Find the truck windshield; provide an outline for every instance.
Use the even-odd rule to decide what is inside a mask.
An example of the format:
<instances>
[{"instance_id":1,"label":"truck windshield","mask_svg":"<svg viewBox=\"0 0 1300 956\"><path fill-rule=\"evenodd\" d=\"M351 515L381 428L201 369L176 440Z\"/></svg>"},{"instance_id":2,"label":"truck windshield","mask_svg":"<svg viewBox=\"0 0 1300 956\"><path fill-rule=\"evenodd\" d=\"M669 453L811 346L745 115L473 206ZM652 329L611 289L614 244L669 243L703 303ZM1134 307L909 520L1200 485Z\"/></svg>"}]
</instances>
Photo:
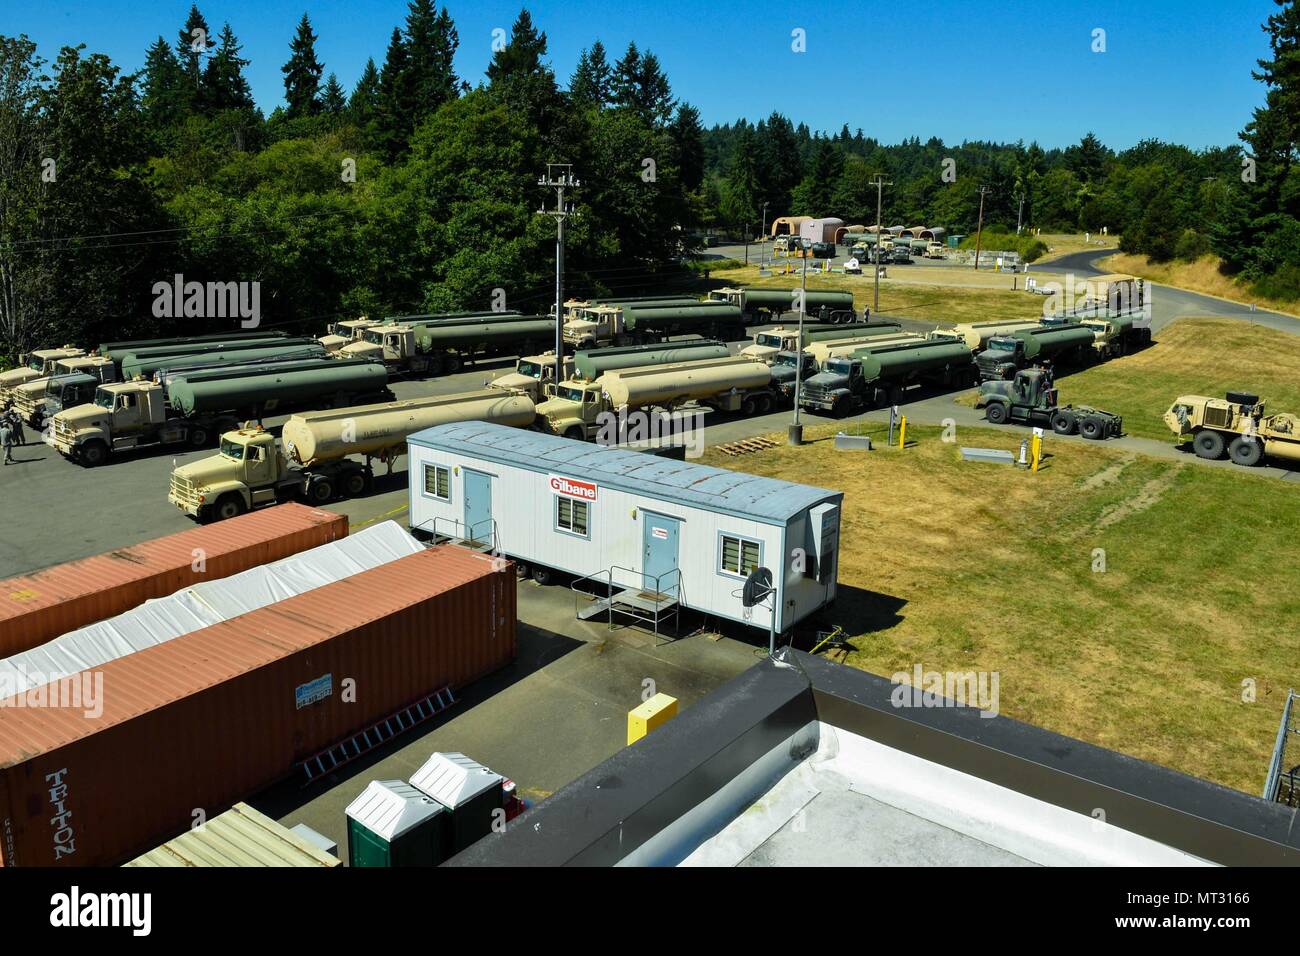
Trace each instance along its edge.
<instances>
[{"instance_id":1,"label":"truck windshield","mask_svg":"<svg viewBox=\"0 0 1300 956\"><path fill-rule=\"evenodd\" d=\"M990 339L988 347L993 350L1010 351L1015 351L1019 340L1007 338L994 338Z\"/></svg>"},{"instance_id":2,"label":"truck windshield","mask_svg":"<svg viewBox=\"0 0 1300 956\"><path fill-rule=\"evenodd\" d=\"M851 362L846 359L832 359L826 363L826 370L837 375L849 375L851 371Z\"/></svg>"},{"instance_id":3,"label":"truck windshield","mask_svg":"<svg viewBox=\"0 0 1300 956\"><path fill-rule=\"evenodd\" d=\"M561 399L578 403L582 403L584 396L584 390L576 387L561 386L556 389L556 396Z\"/></svg>"},{"instance_id":4,"label":"truck windshield","mask_svg":"<svg viewBox=\"0 0 1300 956\"><path fill-rule=\"evenodd\" d=\"M541 380L542 375L542 367L539 363L521 360L518 364L517 369L517 373Z\"/></svg>"},{"instance_id":5,"label":"truck windshield","mask_svg":"<svg viewBox=\"0 0 1300 956\"><path fill-rule=\"evenodd\" d=\"M94 402L97 406L111 410L114 406L115 397L113 393L105 389L100 389L96 391Z\"/></svg>"},{"instance_id":6,"label":"truck windshield","mask_svg":"<svg viewBox=\"0 0 1300 956\"><path fill-rule=\"evenodd\" d=\"M792 367L797 367L797 358L793 353L783 352L776 357L775 365L781 366Z\"/></svg>"},{"instance_id":7,"label":"truck windshield","mask_svg":"<svg viewBox=\"0 0 1300 956\"><path fill-rule=\"evenodd\" d=\"M28 362L28 367L33 370L39 371L43 371L45 360L39 357L34 357Z\"/></svg>"},{"instance_id":8,"label":"truck windshield","mask_svg":"<svg viewBox=\"0 0 1300 956\"><path fill-rule=\"evenodd\" d=\"M756 338L756 344L760 346L776 348L780 349L783 345L781 336L774 334L759 334Z\"/></svg>"},{"instance_id":9,"label":"truck windshield","mask_svg":"<svg viewBox=\"0 0 1300 956\"><path fill-rule=\"evenodd\" d=\"M382 333L374 331L368 330L363 333L362 337L365 342L372 344L381 345L383 344Z\"/></svg>"},{"instance_id":10,"label":"truck windshield","mask_svg":"<svg viewBox=\"0 0 1300 956\"><path fill-rule=\"evenodd\" d=\"M242 460L244 456L243 445L223 437L220 446L220 455L236 460Z\"/></svg>"}]
</instances>

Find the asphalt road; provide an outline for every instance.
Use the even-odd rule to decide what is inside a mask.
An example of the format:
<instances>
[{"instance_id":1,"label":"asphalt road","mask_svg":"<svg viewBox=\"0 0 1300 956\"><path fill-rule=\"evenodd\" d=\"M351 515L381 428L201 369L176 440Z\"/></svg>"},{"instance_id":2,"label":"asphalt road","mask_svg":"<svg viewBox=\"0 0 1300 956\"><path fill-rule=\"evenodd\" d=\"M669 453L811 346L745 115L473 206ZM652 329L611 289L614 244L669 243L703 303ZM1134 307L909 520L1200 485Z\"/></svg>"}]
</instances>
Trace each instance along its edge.
<instances>
[{"instance_id":1,"label":"asphalt road","mask_svg":"<svg viewBox=\"0 0 1300 956\"><path fill-rule=\"evenodd\" d=\"M0 468L0 578L83 557L191 527L192 521L168 504L166 498L172 467L213 453L162 449L123 456L100 469L88 470L66 461L29 431L29 444L16 450L16 464ZM1153 293L1153 326L1156 330L1183 315L1217 315L1251 321L1292 333L1300 332L1300 320L1161 285ZM334 504L332 509L349 515L354 527L388 517L403 520L406 500L404 458L391 476L380 475L370 496ZM752 419L709 412L706 416L705 442L712 445L773 432L785 432L793 414L787 410ZM917 392L905 399L905 412L914 424L940 424L951 417L960 427L982 427L982 413L954 402L955 395ZM394 391L402 398L451 393L476 388L512 367L513 361L501 360L447 377L395 383ZM1206 462L1164 443L1124 437L1110 442L1143 453L1192 461L1210 467L1234 467L1225 462ZM1095 260L1110 253L1107 249L1068 256L1048 264L1053 272L1096 273ZM1285 477L1297 474L1268 466L1254 472ZM906 328L924 331L934 324L900 319ZM886 411L876 411L860 417L865 420L886 420ZM804 415L805 423L822 423L830 420ZM283 418L267 419L267 427L278 428Z\"/></svg>"}]
</instances>

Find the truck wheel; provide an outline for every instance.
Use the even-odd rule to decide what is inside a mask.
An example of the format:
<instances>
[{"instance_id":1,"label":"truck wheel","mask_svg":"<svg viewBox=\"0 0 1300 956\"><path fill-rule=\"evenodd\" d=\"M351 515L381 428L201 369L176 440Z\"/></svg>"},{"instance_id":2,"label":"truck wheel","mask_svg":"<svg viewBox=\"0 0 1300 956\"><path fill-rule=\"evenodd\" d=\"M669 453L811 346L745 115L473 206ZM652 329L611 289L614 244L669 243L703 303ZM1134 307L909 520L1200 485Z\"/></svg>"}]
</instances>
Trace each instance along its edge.
<instances>
[{"instance_id":1,"label":"truck wheel","mask_svg":"<svg viewBox=\"0 0 1300 956\"><path fill-rule=\"evenodd\" d=\"M845 418L851 413L852 403L850 397L846 395L841 395L834 400L831 411L834 418Z\"/></svg>"},{"instance_id":2,"label":"truck wheel","mask_svg":"<svg viewBox=\"0 0 1300 956\"><path fill-rule=\"evenodd\" d=\"M773 409L773 398L769 395L763 395L758 397L758 414L768 414Z\"/></svg>"},{"instance_id":3,"label":"truck wheel","mask_svg":"<svg viewBox=\"0 0 1300 956\"><path fill-rule=\"evenodd\" d=\"M95 439L87 442L81 446L78 456L78 460L84 467L91 468L100 466L108 460L110 454L108 446L101 440Z\"/></svg>"},{"instance_id":4,"label":"truck wheel","mask_svg":"<svg viewBox=\"0 0 1300 956\"><path fill-rule=\"evenodd\" d=\"M344 497L349 498L353 498L359 496L365 492L368 484L366 476L364 472L358 470L350 472L343 477L342 482Z\"/></svg>"},{"instance_id":5,"label":"truck wheel","mask_svg":"<svg viewBox=\"0 0 1300 956\"><path fill-rule=\"evenodd\" d=\"M1051 426L1054 432L1061 435L1068 435L1072 434L1076 431L1077 423L1073 416L1064 412L1057 412L1052 417L1051 422Z\"/></svg>"},{"instance_id":6,"label":"truck wheel","mask_svg":"<svg viewBox=\"0 0 1300 956\"><path fill-rule=\"evenodd\" d=\"M1079 424L1079 432L1085 439L1092 440L1102 440L1105 436L1105 427L1101 420L1093 417L1088 417Z\"/></svg>"},{"instance_id":7,"label":"truck wheel","mask_svg":"<svg viewBox=\"0 0 1300 956\"><path fill-rule=\"evenodd\" d=\"M1244 436L1239 436L1230 443L1228 450L1231 460L1236 464L1247 467L1253 467L1259 464L1263 456L1263 445L1258 439Z\"/></svg>"},{"instance_id":8,"label":"truck wheel","mask_svg":"<svg viewBox=\"0 0 1300 956\"><path fill-rule=\"evenodd\" d=\"M334 485L328 478L319 478L308 485L307 496L311 504L322 505L328 503L334 498Z\"/></svg>"},{"instance_id":9,"label":"truck wheel","mask_svg":"<svg viewBox=\"0 0 1300 956\"><path fill-rule=\"evenodd\" d=\"M573 440L580 441L586 441L586 436L584 430L579 426L572 426L563 431L563 437Z\"/></svg>"},{"instance_id":10,"label":"truck wheel","mask_svg":"<svg viewBox=\"0 0 1300 956\"><path fill-rule=\"evenodd\" d=\"M199 425L195 425L190 428L187 438L189 445L193 448L203 448L208 444L209 436L207 429L203 426Z\"/></svg>"},{"instance_id":11,"label":"truck wheel","mask_svg":"<svg viewBox=\"0 0 1300 956\"><path fill-rule=\"evenodd\" d=\"M1194 435L1193 442L1193 447L1197 456L1211 460L1217 460L1223 457L1225 449L1225 439L1221 433L1210 430L1201 430Z\"/></svg>"},{"instance_id":12,"label":"truck wheel","mask_svg":"<svg viewBox=\"0 0 1300 956\"><path fill-rule=\"evenodd\" d=\"M220 497L210 510L211 520L220 521L239 516L247 510L242 497L235 494L228 494Z\"/></svg>"},{"instance_id":13,"label":"truck wheel","mask_svg":"<svg viewBox=\"0 0 1300 956\"><path fill-rule=\"evenodd\" d=\"M986 412L985 417L988 422L994 424L1004 424L1008 420L1009 414L1008 407L1000 402L992 402L986 408Z\"/></svg>"},{"instance_id":14,"label":"truck wheel","mask_svg":"<svg viewBox=\"0 0 1300 956\"><path fill-rule=\"evenodd\" d=\"M444 374L454 374L460 371L462 366L462 362L459 356L449 355L444 358L442 365L442 370Z\"/></svg>"},{"instance_id":15,"label":"truck wheel","mask_svg":"<svg viewBox=\"0 0 1300 956\"><path fill-rule=\"evenodd\" d=\"M751 417L757 412L757 403L753 396L748 396L742 400L740 410L743 417Z\"/></svg>"}]
</instances>

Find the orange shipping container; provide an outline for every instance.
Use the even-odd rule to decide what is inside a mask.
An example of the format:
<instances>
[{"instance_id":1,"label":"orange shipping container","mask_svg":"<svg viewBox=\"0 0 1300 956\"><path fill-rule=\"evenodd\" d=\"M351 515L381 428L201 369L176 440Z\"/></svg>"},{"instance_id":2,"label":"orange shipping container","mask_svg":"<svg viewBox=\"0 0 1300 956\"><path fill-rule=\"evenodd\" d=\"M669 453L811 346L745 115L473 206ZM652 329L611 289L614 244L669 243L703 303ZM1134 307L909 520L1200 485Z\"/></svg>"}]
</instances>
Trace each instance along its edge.
<instances>
[{"instance_id":1,"label":"orange shipping container","mask_svg":"<svg viewBox=\"0 0 1300 956\"><path fill-rule=\"evenodd\" d=\"M201 581L225 577L346 537L348 529L347 517L292 502L207 526L193 529L100 555L55 566L0 582L0 659L25 651L86 625L120 614L150 599L168 595Z\"/></svg>"},{"instance_id":2,"label":"orange shipping container","mask_svg":"<svg viewBox=\"0 0 1300 956\"><path fill-rule=\"evenodd\" d=\"M85 716L86 707L17 707L18 697L0 701L0 861L8 865L104 865L133 857L191 826L198 810L207 819L293 772L298 762L439 688L459 688L513 660L516 647L516 589L514 567L474 551L444 546L421 552L103 665L101 715Z\"/></svg>"}]
</instances>

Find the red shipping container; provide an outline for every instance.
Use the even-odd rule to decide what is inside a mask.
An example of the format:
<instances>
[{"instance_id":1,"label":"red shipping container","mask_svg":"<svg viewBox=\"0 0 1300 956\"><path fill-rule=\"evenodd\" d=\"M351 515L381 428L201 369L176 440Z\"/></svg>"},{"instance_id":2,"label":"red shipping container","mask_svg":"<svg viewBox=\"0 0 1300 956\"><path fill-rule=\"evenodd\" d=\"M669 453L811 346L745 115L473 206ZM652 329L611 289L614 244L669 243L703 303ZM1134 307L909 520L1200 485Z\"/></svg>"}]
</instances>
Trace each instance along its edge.
<instances>
[{"instance_id":1,"label":"red shipping container","mask_svg":"<svg viewBox=\"0 0 1300 956\"><path fill-rule=\"evenodd\" d=\"M0 581L0 659L25 651L86 625L118 615L153 598L165 596L201 581L225 577L346 537L349 524L345 516L292 502L113 551Z\"/></svg>"},{"instance_id":2,"label":"red shipping container","mask_svg":"<svg viewBox=\"0 0 1300 956\"><path fill-rule=\"evenodd\" d=\"M102 714L86 717L85 707L17 707L18 696L0 702L0 861L8 865L104 865L131 858L258 791L294 772L296 763L445 685L457 689L513 660L516 649L516 584L513 564L462 548L443 546L421 552L114 661L102 667Z\"/></svg>"}]
</instances>

